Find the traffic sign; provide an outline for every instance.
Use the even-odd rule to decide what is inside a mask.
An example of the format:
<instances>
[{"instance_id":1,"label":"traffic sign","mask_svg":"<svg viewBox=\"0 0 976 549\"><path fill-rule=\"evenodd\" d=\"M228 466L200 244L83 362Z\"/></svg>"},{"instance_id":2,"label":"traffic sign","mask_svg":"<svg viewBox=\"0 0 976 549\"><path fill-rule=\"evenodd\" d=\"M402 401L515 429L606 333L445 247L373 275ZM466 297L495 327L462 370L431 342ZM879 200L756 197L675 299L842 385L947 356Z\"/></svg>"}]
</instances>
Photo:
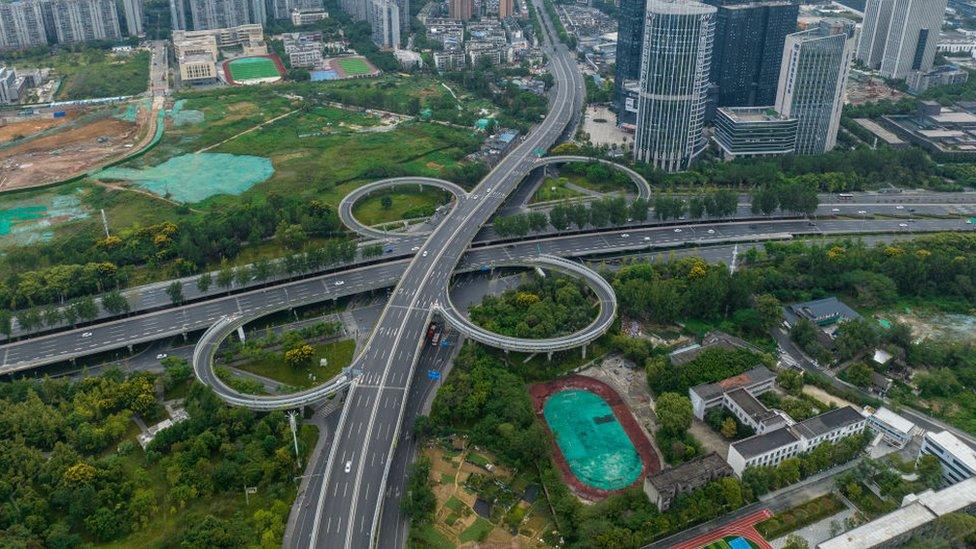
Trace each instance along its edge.
<instances>
[{"instance_id":1,"label":"traffic sign","mask_svg":"<svg viewBox=\"0 0 976 549\"><path fill-rule=\"evenodd\" d=\"M441 376L440 372L436 370L430 369L427 373L428 378L433 381L439 380Z\"/></svg>"}]
</instances>

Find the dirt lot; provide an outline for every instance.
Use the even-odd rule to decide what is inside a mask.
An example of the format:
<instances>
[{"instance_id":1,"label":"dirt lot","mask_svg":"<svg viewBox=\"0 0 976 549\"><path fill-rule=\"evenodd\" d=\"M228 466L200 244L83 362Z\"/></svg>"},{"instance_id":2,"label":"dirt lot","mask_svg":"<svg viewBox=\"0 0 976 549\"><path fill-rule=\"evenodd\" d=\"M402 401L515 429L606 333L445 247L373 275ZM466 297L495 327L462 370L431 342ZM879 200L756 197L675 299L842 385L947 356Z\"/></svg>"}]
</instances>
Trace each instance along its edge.
<instances>
[{"instance_id":1,"label":"dirt lot","mask_svg":"<svg viewBox=\"0 0 976 549\"><path fill-rule=\"evenodd\" d=\"M137 142L142 124L126 122L113 118L104 118L79 127L71 127L43 137L25 142L0 151L0 191L5 190L35 186L68 178L98 166L108 160L130 151ZM146 119L144 112L140 120Z\"/></svg>"},{"instance_id":2,"label":"dirt lot","mask_svg":"<svg viewBox=\"0 0 976 549\"><path fill-rule=\"evenodd\" d=\"M24 137L55 126L63 124L74 118L73 113L69 113L68 116L60 118L33 118L22 121L6 124L0 124L0 144L6 143L13 140L16 137Z\"/></svg>"}]
</instances>

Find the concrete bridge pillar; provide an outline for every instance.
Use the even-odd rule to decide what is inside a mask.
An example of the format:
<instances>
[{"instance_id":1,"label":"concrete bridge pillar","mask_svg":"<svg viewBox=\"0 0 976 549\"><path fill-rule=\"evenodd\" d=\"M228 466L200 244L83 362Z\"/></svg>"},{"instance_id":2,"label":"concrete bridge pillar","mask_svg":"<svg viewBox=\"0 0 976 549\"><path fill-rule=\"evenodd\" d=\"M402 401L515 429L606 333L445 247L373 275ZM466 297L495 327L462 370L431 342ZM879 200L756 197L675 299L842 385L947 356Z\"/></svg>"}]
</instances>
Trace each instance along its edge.
<instances>
[{"instance_id":1,"label":"concrete bridge pillar","mask_svg":"<svg viewBox=\"0 0 976 549\"><path fill-rule=\"evenodd\" d=\"M133 351L133 346L132 344L128 344L127 347L128 352L131 354ZM74 362L74 359L72 359L72 362Z\"/></svg>"},{"instance_id":2,"label":"concrete bridge pillar","mask_svg":"<svg viewBox=\"0 0 976 549\"><path fill-rule=\"evenodd\" d=\"M584 344L582 347L582 358L585 359L586 357L586 353L587 345Z\"/></svg>"},{"instance_id":3,"label":"concrete bridge pillar","mask_svg":"<svg viewBox=\"0 0 976 549\"><path fill-rule=\"evenodd\" d=\"M550 363L552 358L553 353L554 352L550 351L547 354L547 359Z\"/></svg>"}]
</instances>

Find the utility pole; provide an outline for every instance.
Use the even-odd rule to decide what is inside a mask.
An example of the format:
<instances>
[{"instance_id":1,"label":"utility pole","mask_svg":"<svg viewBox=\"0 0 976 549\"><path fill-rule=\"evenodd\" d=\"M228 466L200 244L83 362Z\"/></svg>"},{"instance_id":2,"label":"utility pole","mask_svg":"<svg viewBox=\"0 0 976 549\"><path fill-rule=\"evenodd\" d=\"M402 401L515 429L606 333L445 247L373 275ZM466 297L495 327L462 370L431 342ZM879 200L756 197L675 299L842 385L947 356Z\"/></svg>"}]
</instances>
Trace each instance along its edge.
<instances>
[{"instance_id":1,"label":"utility pole","mask_svg":"<svg viewBox=\"0 0 976 549\"><path fill-rule=\"evenodd\" d=\"M738 252L738 248L737 243L733 248L731 260L729 268L730 274L734 274L736 267L737 258Z\"/></svg>"},{"instance_id":2,"label":"utility pole","mask_svg":"<svg viewBox=\"0 0 976 549\"><path fill-rule=\"evenodd\" d=\"M106 238L110 237L109 229L107 221L107 218L104 209L100 209L100 212L104 230Z\"/></svg>"},{"instance_id":3,"label":"utility pole","mask_svg":"<svg viewBox=\"0 0 976 549\"><path fill-rule=\"evenodd\" d=\"M293 436L294 447L296 456L296 461L300 470L301 466L297 436L297 418L298 412L293 410L288 412L289 422Z\"/></svg>"}]
</instances>

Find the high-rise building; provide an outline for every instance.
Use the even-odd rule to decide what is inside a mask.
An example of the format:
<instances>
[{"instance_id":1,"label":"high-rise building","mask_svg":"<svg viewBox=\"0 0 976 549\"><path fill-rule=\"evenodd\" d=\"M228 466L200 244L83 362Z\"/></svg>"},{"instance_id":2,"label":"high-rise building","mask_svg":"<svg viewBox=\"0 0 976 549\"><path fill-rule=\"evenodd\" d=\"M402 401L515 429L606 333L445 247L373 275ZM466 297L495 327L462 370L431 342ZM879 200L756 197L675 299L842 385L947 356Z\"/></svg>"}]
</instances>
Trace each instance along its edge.
<instances>
[{"instance_id":1,"label":"high-rise building","mask_svg":"<svg viewBox=\"0 0 976 549\"><path fill-rule=\"evenodd\" d=\"M634 154L636 160L670 172L686 169L704 147L703 126L716 11L715 7L692 1L648 0L645 19Z\"/></svg>"},{"instance_id":2,"label":"high-rise building","mask_svg":"<svg viewBox=\"0 0 976 549\"><path fill-rule=\"evenodd\" d=\"M928 72L932 66L948 0L869 0L866 6L861 42L856 57L872 68L879 69L883 77L896 79L904 79L913 71Z\"/></svg>"},{"instance_id":3,"label":"high-rise building","mask_svg":"<svg viewBox=\"0 0 976 549\"><path fill-rule=\"evenodd\" d=\"M514 0L499 0L499 19L503 19L514 15Z\"/></svg>"},{"instance_id":4,"label":"high-rise building","mask_svg":"<svg viewBox=\"0 0 976 549\"><path fill-rule=\"evenodd\" d=\"M400 45L400 21L399 8L395 0L371 0L372 4L370 12L370 21L372 32L372 40L379 46L397 49Z\"/></svg>"},{"instance_id":5,"label":"high-rise building","mask_svg":"<svg viewBox=\"0 0 976 549\"><path fill-rule=\"evenodd\" d=\"M143 29L143 0L123 0L123 5L128 34L130 36L140 36L144 34Z\"/></svg>"},{"instance_id":6,"label":"high-rise building","mask_svg":"<svg viewBox=\"0 0 976 549\"><path fill-rule=\"evenodd\" d=\"M449 0L449 16L451 19L464 20L468 20L472 18L473 14L473 4L472 0Z\"/></svg>"},{"instance_id":7,"label":"high-rise building","mask_svg":"<svg viewBox=\"0 0 976 549\"><path fill-rule=\"evenodd\" d=\"M171 25L173 30L189 30L186 18L185 0L169 0L171 20Z\"/></svg>"},{"instance_id":8,"label":"high-rise building","mask_svg":"<svg viewBox=\"0 0 976 549\"><path fill-rule=\"evenodd\" d=\"M717 7L716 26L710 80L717 88L716 104L720 107L731 106L756 106L771 105L775 100L783 47L787 35L796 31L799 5L790 0L761 0L753 1L721 0L704 0L709 4Z\"/></svg>"},{"instance_id":9,"label":"high-rise building","mask_svg":"<svg viewBox=\"0 0 976 549\"><path fill-rule=\"evenodd\" d=\"M51 10L53 26L58 43L71 43L95 40L115 40L122 37L115 2L111 0L51 0L48 4Z\"/></svg>"},{"instance_id":10,"label":"high-rise building","mask_svg":"<svg viewBox=\"0 0 976 549\"><path fill-rule=\"evenodd\" d=\"M796 154L820 154L831 150L835 145L844 100L846 83L854 53L856 39L854 24L848 20L829 19L787 37L783 53L775 109L784 116L797 119Z\"/></svg>"},{"instance_id":11,"label":"high-rise building","mask_svg":"<svg viewBox=\"0 0 976 549\"><path fill-rule=\"evenodd\" d=\"M23 49L48 44L48 37L45 27L41 4L37 1L29 0L9 3L0 2L0 50L9 49Z\"/></svg>"},{"instance_id":12,"label":"high-rise building","mask_svg":"<svg viewBox=\"0 0 976 549\"><path fill-rule=\"evenodd\" d=\"M626 109L626 95L624 91L625 81L635 81L640 78L642 46L643 42L645 12L647 0L620 0L615 63L614 92L613 100L618 123L634 123L636 116L632 110Z\"/></svg>"},{"instance_id":13,"label":"high-rise building","mask_svg":"<svg viewBox=\"0 0 976 549\"><path fill-rule=\"evenodd\" d=\"M341 10L350 16L354 21L369 21L370 17L370 12L372 4L371 0L340 0L339 4Z\"/></svg>"},{"instance_id":14,"label":"high-rise building","mask_svg":"<svg viewBox=\"0 0 976 549\"><path fill-rule=\"evenodd\" d=\"M264 21L253 21L250 11L251 6L249 0L190 0L190 8L193 30L205 30L240 26L250 23L260 23Z\"/></svg>"}]
</instances>

